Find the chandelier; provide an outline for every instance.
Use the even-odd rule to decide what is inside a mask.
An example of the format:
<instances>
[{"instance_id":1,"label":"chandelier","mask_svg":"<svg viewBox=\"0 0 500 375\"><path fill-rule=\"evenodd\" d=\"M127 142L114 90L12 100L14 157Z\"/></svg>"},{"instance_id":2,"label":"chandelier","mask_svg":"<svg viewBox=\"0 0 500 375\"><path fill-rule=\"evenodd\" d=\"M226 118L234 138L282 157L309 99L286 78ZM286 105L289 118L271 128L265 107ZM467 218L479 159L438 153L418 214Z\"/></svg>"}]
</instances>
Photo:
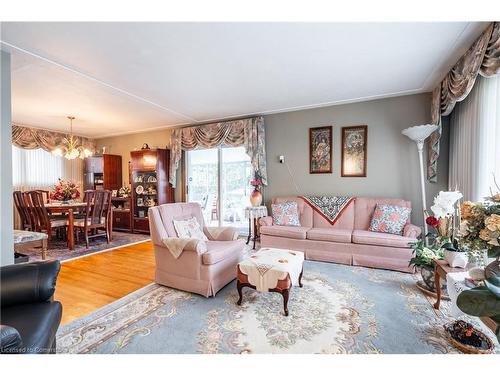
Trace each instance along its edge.
<instances>
[{"instance_id":1,"label":"chandelier","mask_svg":"<svg viewBox=\"0 0 500 375\"><path fill-rule=\"evenodd\" d=\"M78 140L73 134L73 127L72 123L75 118L74 116L70 116L66 117L70 120L70 132L69 137L63 138L62 145L53 150L52 153L57 156L64 156L66 159L71 160L75 159L78 157L82 159L92 156L92 151L80 145Z\"/></svg>"}]
</instances>

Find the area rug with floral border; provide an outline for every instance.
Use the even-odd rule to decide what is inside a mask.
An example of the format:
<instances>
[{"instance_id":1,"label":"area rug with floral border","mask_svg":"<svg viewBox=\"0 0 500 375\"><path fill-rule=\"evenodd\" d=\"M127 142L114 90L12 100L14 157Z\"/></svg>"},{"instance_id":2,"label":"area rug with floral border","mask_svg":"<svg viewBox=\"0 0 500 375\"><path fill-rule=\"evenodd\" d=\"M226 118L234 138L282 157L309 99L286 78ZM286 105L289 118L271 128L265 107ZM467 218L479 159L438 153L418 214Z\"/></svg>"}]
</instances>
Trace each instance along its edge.
<instances>
[{"instance_id":1,"label":"area rug with floral border","mask_svg":"<svg viewBox=\"0 0 500 375\"><path fill-rule=\"evenodd\" d=\"M459 353L444 336L443 324L454 319L449 312L449 303L443 302L440 311L433 310L432 302L415 287L416 276L397 272L318 262L306 261L304 265L303 288L293 287L289 304L290 316L283 316L281 295L274 293L261 293L245 288L242 306L237 306L238 295L234 281L211 298L207 298L155 284L151 284L85 317L61 327L57 336L57 351L61 353L294 353ZM494 340L496 339L478 319L468 318Z\"/></svg>"}]
</instances>

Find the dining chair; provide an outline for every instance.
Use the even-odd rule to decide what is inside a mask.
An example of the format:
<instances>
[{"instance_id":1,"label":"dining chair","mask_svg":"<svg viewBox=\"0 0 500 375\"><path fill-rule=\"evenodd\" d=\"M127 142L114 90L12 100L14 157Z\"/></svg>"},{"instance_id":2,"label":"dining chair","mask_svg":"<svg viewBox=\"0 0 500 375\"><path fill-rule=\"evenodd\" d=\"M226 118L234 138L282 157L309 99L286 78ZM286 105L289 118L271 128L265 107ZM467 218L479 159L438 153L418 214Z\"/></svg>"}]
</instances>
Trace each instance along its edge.
<instances>
[{"instance_id":1,"label":"dining chair","mask_svg":"<svg viewBox=\"0 0 500 375\"><path fill-rule=\"evenodd\" d=\"M34 190L35 191L28 191L26 195L28 199L25 200L29 209L30 209L32 213L32 217L35 231L47 233L48 237L48 247L52 239L53 231L62 228L66 227L67 223L67 219L58 217L52 217L48 212L45 206L45 200L42 192Z\"/></svg>"},{"instance_id":2,"label":"dining chair","mask_svg":"<svg viewBox=\"0 0 500 375\"><path fill-rule=\"evenodd\" d=\"M29 231L35 230L32 225L31 215L28 210L23 192L19 191L13 191L13 197L14 203L21 220L22 229Z\"/></svg>"},{"instance_id":3,"label":"dining chair","mask_svg":"<svg viewBox=\"0 0 500 375\"><path fill-rule=\"evenodd\" d=\"M79 233L83 232L87 250L89 246L89 239L101 236L105 236L109 244L111 236L110 231L111 228L109 224L111 206L111 192L108 190L92 190L85 192L85 201L86 205L85 210L84 217L82 218L75 219L74 224L75 230L77 230L77 242L79 239ZM105 231L103 232L99 232L100 229Z\"/></svg>"},{"instance_id":4,"label":"dining chair","mask_svg":"<svg viewBox=\"0 0 500 375\"><path fill-rule=\"evenodd\" d=\"M42 193L43 197L45 203L50 203L50 191L47 190L37 189L34 191L38 191Z\"/></svg>"}]
</instances>

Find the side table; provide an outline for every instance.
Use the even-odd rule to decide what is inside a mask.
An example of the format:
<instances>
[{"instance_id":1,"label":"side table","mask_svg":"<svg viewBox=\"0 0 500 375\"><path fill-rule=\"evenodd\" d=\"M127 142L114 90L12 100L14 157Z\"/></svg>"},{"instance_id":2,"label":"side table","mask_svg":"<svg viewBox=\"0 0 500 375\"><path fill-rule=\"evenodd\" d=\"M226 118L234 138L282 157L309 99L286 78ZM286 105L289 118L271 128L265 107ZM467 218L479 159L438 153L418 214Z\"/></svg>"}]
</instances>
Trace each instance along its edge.
<instances>
[{"instance_id":1,"label":"side table","mask_svg":"<svg viewBox=\"0 0 500 375\"><path fill-rule=\"evenodd\" d=\"M245 208L245 218L249 220L249 232L246 244L249 244L250 240L253 239L253 249L255 249L256 240L259 238L257 224L257 220L262 217L268 216L267 206L259 206L255 207L251 206ZM253 233L253 238L251 237Z\"/></svg>"},{"instance_id":2,"label":"side table","mask_svg":"<svg viewBox=\"0 0 500 375\"><path fill-rule=\"evenodd\" d=\"M14 248L16 252L24 248L41 247L41 252L42 258L44 261L47 257L48 235L44 233L20 230L14 230L14 236L13 240L14 244Z\"/></svg>"},{"instance_id":3,"label":"side table","mask_svg":"<svg viewBox=\"0 0 500 375\"><path fill-rule=\"evenodd\" d=\"M446 279L446 275L449 273L464 272L468 269L453 267L449 266L445 260L434 260L435 279L435 283L437 299L434 305L433 305L435 309L439 310L441 299L441 278Z\"/></svg>"}]
</instances>

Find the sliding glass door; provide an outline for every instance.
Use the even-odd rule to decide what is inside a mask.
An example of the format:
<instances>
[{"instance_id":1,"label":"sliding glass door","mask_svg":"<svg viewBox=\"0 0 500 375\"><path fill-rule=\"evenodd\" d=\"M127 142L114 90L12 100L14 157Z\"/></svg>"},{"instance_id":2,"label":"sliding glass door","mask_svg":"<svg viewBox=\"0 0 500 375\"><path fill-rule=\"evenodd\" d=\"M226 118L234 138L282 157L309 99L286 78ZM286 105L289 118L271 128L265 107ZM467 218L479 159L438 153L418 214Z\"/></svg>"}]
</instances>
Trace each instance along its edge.
<instances>
[{"instance_id":1,"label":"sliding glass door","mask_svg":"<svg viewBox=\"0 0 500 375\"><path fill-rule=\"evenodd\" d=\"M252 190L249 183L253 176L250 160L243 147L218 147L220 148L195 150L187 152L187 201L200 203L203 211L206 226L235 226L243 233L248 229L244 214L245 207L249 205L249 196Z\"/></svg>"}]
</instances>

